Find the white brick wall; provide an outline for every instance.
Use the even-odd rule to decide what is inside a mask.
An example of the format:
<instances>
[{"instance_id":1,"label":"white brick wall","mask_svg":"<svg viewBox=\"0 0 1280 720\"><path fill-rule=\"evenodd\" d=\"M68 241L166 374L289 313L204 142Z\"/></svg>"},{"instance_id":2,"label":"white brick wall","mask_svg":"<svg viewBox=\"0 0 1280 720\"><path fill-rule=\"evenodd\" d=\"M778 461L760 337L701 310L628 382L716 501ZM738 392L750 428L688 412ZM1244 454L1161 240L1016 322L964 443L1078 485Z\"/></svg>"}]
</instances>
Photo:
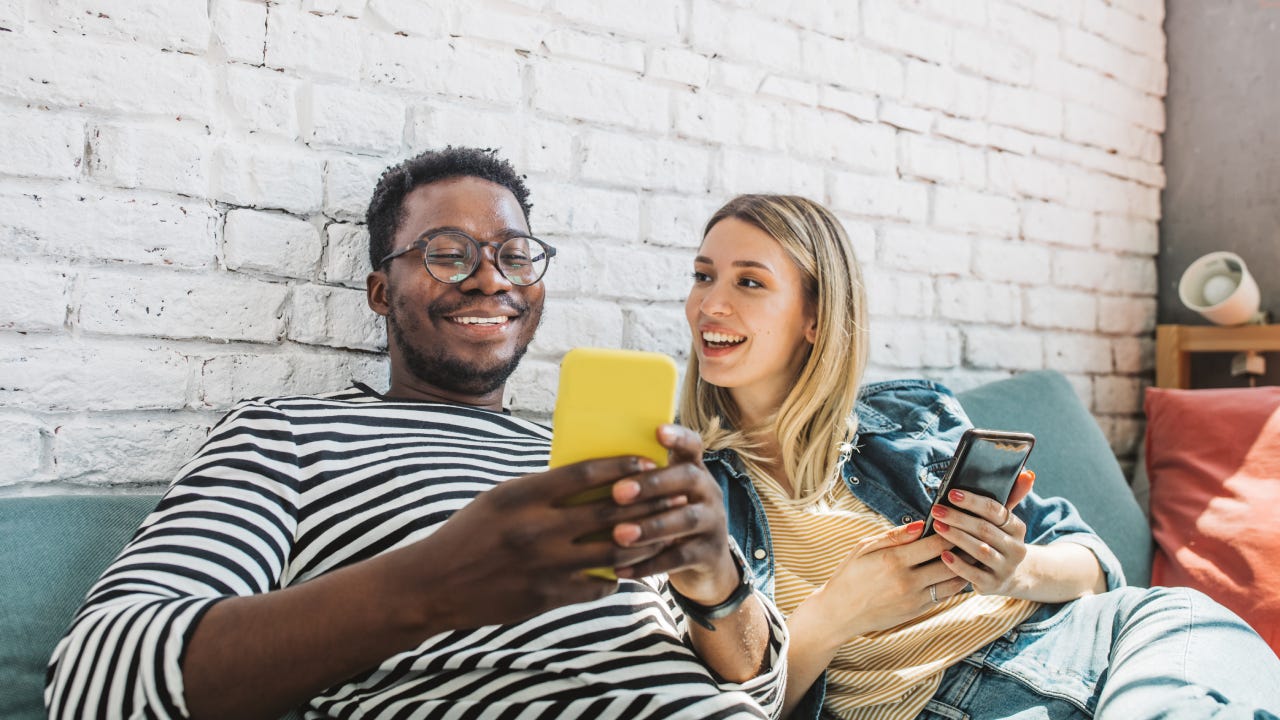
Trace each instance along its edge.
<instances>
[{"instance_id":1,"label":"white brick wall","mask_svg":"<svg viewBox=\"0 0 1280 720\"><path fill-rule=\"evenodd\" d=\"M706 217L734 192L775 191L806 194L831 205L846 223L865 265L873 320L872 377L927 375L963 388L1025 370L1060 369L1102 422L1118 455L1130 455L1141 427L1140 394L1151 373L1166 68L1161 0L866 0L859 2L724 0L231 0L0 0L0 270L7 278L0 295L0 494L55 492L73 485L152 488L166 480L223 412L240 397L334 389L354 378L385 386L384 330L363 301L367 235L361 223L372 185L384 167L422 148L461 144L497 147L530 178L534 230L561 249L550 275L546 323L509 394L512 408L536 417L550 415L560 353L578 343L688 352L682 309L690 258Z\"/></svg>"}]
</instances>

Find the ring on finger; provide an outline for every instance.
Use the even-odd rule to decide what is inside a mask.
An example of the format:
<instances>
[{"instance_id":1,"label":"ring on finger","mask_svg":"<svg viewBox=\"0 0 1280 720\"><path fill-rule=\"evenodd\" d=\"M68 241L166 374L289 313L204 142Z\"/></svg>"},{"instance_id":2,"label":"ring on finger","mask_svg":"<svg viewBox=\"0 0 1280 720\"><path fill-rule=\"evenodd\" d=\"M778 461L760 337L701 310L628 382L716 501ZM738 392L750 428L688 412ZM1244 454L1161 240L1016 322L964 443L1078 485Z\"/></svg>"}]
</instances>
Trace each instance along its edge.
<instances>
[{"instance_id":1,"label":"ring on finger","mask_svg":"<svg viewBox=\"0 0 1280 720\"><path fill-rule=\"evenodd\" d=\"M928 589L931 601L936 604L939 600L936 589L936 585L930 585Z\"/></svg>"},{"instance_id":2,"label":"ring on finger","mask_svg":"<svg viewBox=\"0 0 1280 720\"><path fill-rule=\"evenodd\" d=\"M1013 518L1011 510L1006 507L1006 516L1003 522L996 526L1000 529L1004 529Z\"/></svg>"}]
</instances>

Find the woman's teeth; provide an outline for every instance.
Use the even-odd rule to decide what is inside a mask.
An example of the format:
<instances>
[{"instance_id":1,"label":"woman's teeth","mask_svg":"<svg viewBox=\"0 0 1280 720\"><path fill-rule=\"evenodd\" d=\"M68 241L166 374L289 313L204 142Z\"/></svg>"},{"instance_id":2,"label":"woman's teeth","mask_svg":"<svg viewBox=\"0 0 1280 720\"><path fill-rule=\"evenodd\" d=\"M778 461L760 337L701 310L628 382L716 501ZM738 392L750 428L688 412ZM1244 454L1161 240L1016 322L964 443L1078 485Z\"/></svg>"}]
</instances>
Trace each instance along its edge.
<instances>
[{"instance_id":1,"label":"woman's teeth","mask_svg":"<svg viewBox=\"0 0 1280 720\"><path fill-rule=\"evenodd\" d=\"M702 337L704 341L713 346L725 346L736 345L746 340L745 336L732 335L718 332L703 332Z\"/></svg>"}]
</instances>

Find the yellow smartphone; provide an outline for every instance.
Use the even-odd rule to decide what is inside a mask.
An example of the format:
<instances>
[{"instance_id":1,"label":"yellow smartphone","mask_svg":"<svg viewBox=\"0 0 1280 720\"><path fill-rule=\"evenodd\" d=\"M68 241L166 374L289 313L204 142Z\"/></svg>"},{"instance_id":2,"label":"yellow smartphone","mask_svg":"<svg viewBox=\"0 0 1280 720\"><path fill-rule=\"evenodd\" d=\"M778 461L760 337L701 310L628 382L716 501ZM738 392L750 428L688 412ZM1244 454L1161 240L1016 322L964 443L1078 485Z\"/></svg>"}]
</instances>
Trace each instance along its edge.
<instances>
[{"instance_id":1,"label":"yellow smartphone","mask_svg":"<svg viewBox=\"0 0 1280 720\"><path fill-rule=\"evenodd\" d=\"M637 455L651 459L660 467L668 465L667 450L656 440L657 427L674 421L677 372L674 360L662 353L585 347L570 350L561 361L558 393L552 421L552 439L549 464L553 468L585 460L623 455ZM564 500L565 505L576 505L605 500L611 496L611 483L577 493ZM592 568L586 574L606 580L617 580L612 568ZM583 541L593 541L608 538L588 536Z\"/></svg>"}]
</instances>

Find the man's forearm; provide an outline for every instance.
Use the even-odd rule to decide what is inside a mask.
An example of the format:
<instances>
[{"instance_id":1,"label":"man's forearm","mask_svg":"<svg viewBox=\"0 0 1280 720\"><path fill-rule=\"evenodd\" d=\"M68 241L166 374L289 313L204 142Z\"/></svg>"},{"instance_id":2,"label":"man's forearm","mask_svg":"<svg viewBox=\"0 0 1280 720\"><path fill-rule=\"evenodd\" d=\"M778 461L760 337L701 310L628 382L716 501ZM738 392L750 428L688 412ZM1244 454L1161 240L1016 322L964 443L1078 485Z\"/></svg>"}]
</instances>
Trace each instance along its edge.
<instances>
[{"instance_id":1,"label":"man's forearm","mask_svg":"<svg viewBox=\"0 0 1280 720\"><path fill-rule=\"evenodd\" d=\"M182 673L188 709L192 718L276 718L333 685L374 666L393 655L413 647L435 631L420 624L416 613L403 611L393 600L399 594L389 585L394 558L386 554L289 588L260 595L227 599L212 607L200 621L185 654Z\"/></svg>"}]
</instances>

